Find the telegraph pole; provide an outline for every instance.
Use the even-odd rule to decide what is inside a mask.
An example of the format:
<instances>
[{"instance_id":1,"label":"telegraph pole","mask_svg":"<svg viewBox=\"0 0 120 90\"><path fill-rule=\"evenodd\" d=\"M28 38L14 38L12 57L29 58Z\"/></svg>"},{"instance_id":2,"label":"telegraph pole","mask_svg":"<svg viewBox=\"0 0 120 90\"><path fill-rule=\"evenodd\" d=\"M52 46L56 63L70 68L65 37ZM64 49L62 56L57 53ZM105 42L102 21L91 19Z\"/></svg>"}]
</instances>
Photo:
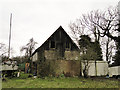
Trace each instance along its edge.
<instances>
[{"instance_id":1,"label":"telegraph pole","mask_svg":"<svg viewBox=\"0 0 120 90\"><path fill-rule=\"evenodd\" d=\"M9 38L9 42L8 55L8 60L10 57L10 50L11 38L11 32L12 20L12 14L11 12L10 19L10 25Z\"/></svg>"}]
</instances>

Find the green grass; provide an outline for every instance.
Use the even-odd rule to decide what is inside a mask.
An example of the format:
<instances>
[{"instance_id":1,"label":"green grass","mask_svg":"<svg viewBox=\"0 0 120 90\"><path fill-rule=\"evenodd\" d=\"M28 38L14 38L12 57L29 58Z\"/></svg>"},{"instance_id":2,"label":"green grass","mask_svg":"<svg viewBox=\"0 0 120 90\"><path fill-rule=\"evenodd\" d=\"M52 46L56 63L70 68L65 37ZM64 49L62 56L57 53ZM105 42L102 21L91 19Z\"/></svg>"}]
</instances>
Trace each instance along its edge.
<instances>
[{"instance_id":1,"label":"green grass","mask_svg":"<svg viewBox=\"0 0 120 90\"><path fill-rule=\"evenodd\" d=\"M46 77L45 79L38 78L34 79L33 78L21 79L17 78L7 79L7 81L2 82L2 87L5 88L118 88L118 81L116 80L102 79L98 78L96 79L86 78L88 79L80 78L76 78L78 77L74 78L70 77L71 78L54 78L56 77L50 78Z\"/></svg>"}]
</instances>

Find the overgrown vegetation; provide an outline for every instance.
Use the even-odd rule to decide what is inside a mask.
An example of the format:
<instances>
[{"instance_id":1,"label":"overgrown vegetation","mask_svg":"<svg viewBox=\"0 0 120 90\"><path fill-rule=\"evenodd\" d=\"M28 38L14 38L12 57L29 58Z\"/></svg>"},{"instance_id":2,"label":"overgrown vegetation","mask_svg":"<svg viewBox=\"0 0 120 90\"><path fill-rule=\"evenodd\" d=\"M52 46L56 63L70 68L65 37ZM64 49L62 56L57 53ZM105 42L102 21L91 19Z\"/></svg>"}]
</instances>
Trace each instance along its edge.
<instances>
[{"instance_id":1,"label":"overgrown vegetation","mask_svg":"<svg viewBox=\"0 0 120 90\"><path fill-rule=\"evenodd\" d=\"M39 61L39 64L38 68L39 66L38 75L40 77L53 76L55 76L55 68L58 68L56 67L58 66L55 67L55 64L49 61L50 62L44 61Z\"/></svg>"}]
</instances>

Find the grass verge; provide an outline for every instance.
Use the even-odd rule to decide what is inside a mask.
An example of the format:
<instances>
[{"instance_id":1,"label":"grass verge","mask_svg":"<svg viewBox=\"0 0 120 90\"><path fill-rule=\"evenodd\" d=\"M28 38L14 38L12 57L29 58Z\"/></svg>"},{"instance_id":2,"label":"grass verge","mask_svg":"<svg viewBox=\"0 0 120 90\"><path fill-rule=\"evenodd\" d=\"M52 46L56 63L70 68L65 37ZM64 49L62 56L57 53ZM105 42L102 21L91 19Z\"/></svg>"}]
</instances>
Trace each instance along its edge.
<instances>
[{"instance_id":1,"label":"grass verge","mask_svg":"<svg viewBox=\"0 0 120 90\"><path fill-rule=\"evenodd\" d=\"M86 78L88 79L83 78L79 78L75 77L76 78L71 77L67 78L59 78L51 77L53 78L45 77L44 79L38 78L35 79L31 78L21 79L17 78L7 79L6 81L2 82L2 88L119 88L118 85L118 80L113 79L97 78L93 79L95 78Z\"/></svg>"}]
</instances>

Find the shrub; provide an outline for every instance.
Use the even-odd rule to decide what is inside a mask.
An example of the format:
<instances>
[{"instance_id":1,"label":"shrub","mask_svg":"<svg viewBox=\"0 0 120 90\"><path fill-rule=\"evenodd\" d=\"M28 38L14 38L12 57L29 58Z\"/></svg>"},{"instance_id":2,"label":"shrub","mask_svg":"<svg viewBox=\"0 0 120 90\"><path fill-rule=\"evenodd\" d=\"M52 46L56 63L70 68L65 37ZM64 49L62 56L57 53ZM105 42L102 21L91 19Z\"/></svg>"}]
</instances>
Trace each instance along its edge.
<instances>
[{"instance_id":1,"label":"shrub","mask_svg":"<svg viewBox=\"0 0 120 90\"><path fill-rule=\"evenodd\" d=\"M34 76L32 74L28 74L28 73L21 72L20 75L19 79L20 77L20 79L24 79Z\"/></svg>"},{"instance_id":2,"label":"shrub","mask_svg":"<svg viewBox=\"0 0 120 90\"><path fill-rule=\"evenodd\" d=\"M60 74L59 76L60 78L64 78L65 77L64 74Z\"/></svg>"},{"instance_id":3,"label":"shrub","mask_svg":"<svg viewBox=\"0 0 120 90\"><path fill-rule=\"evenodd\" d=\"M54 64L53 66L51 62L45 62L47 61L43 62L40 62L39 66L40 70L39 68L38 73L39 76L37 77L45 77L48 76L46 77L51 76L55 76L55 71Z\"/></svg>"}]
</instances>

